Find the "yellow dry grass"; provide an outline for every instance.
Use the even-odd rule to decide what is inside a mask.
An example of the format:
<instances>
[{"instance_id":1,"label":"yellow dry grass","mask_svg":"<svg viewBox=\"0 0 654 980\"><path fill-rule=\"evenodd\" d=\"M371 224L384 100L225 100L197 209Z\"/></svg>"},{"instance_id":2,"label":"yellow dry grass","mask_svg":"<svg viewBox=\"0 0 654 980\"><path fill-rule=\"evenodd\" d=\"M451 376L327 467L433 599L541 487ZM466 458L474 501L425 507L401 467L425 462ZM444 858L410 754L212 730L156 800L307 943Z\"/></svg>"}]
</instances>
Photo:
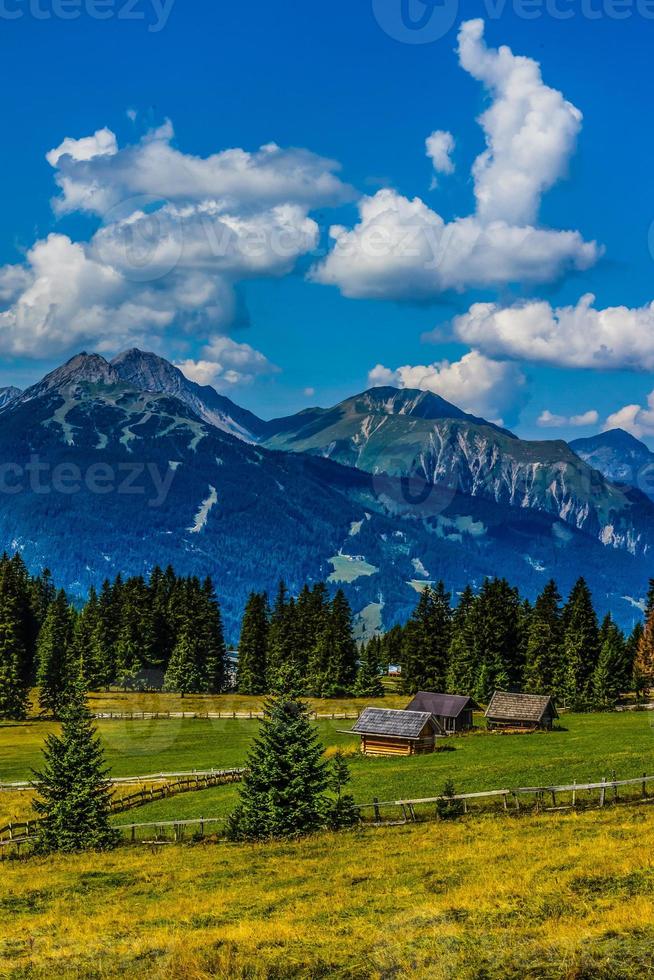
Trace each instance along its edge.
<instances>
[{"instance_id":1,"label":"yellow dry grass","mask_svg":"<svg viewBox=\"0 0 654 980\"><path fill-rule=\"evenodd\" d=\"M496 815L439 823L317 836L298 842L247 846L224 844L123 848L109 854L43 858L3 863L0 873L0 975L12 978L90 977L219 978L383 980L426 977L442 980L609 977L613 979L654 975L654 810L645 805L578 813L517 817Z\"/></svg>"}]
</instances>

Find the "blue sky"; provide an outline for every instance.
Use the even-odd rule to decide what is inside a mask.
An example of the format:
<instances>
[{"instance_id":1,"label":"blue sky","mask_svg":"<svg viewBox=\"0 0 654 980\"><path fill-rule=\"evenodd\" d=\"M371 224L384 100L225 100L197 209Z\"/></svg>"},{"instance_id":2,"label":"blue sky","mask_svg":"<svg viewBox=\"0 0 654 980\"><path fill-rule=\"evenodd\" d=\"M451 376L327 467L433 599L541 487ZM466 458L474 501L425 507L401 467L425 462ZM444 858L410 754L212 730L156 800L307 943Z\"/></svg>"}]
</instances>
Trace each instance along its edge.
<instances>
[{"instance_id":1,"label":"blue sky","mask_svg":"<svg viewBox=\"0 0 654 980\"><path fill-rule=\"evenodd\" d=\"M132 341L163 353L263 416L286 414L314 403L328 404L366 387L371 379L433 387L470 410L500 418L528 438L570 438L598 431L610 416L646 440L654 435L654 413L648 406L654 362L653 261L648 238L653 217L650 57L654 26L646 8L597 0L552 6L480 3L443 7L453 26L430 43L406 43L395 38L400 0L235 5L175 0L166 21L149 0L125 7L124 0L106 0L107 20L98 20L90 0L60 8L50 0L5 0L0 5L0 60L5 132L1 163L0 383L24 386L82 347L113 354ZM355 254L338 259L326 230L337 224L350 236L365 198L376 201L374 218L391 237L405 202L422 202L407 222L475 216L475 229L497 219L515 229L551 230L551 237L524 247L503 243L439 268L432 283L421 259L376 257L373 268L348 237ZM158 213L172 242L149 279L120 265L118 233L138 210ZM251 261L218 258L194 239L207 214L232 228L264 231L264 254ZM543 81L526 104L520 78L494 57L500 44L540 65ZM435 131L453 134L453 172L435 172L424 142ZM485 23L483 38L471 35L468 68L461 65L457 37L462 25L481 16ZM515 206L511 181L536 179L542 165L541 185L531 192L536 205ZM248 153L214 173L193 164L232 148ZM601 317L557 313L592 292ZM292 229L302 236L283 256L267 253L272 238ZM525 146L529 116L541 107L542 148ZM506 117L491 135L476 120L494 104ZM476 182L470 168L490 142L491 161ZM556 258L564 231L578 233L563 258ZM184 238L184 260L174 253L176 234ZM407 0L416 17L425 11L421 0ZM484 216L475 193L491 197ZM572 11L569 20L552 16L552 9ZM537 423L544 410L562 418ZM77 142L100 132L93 147ZM526 156L512 160L514 142ZM274 142L281 150L256 152Z\"/></svg>"}]
</instances>

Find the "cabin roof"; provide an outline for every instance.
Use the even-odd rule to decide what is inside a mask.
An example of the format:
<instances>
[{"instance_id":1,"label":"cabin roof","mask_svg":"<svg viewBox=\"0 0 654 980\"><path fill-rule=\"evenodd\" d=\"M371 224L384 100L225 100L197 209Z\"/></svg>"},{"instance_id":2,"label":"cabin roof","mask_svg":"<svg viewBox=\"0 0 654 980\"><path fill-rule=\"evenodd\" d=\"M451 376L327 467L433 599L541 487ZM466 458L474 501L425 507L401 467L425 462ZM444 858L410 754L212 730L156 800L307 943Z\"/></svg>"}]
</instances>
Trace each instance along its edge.
<instances>
[{"instance_id":1,"label":"cabin roof","mask_svg":"<svg viewBox=\"0 0 654 980\"><path fill-rule=\"evenodd\" d=\"M412 711L371 707L366 707L351 730L357 734L380 735L409 739L418 739L426 724L430 725L435 731L439 731L439 727L429 711Z\"/></svg>"},{"instance_id":2,"label":"cabin roof","mask_svg":"<svg viewBox=\"0 0 654 980\"><path fill-rule=\"evenodd\" d=\"M549 708L554 719L559 717L551 697L547 695L535 695L495 691L485 713L485 717L509 721L513 720L539 723Z\"/></svg>"},{"instance_id":3,"label":"cabin roof","mask_svg":"<svg viewBox=\"0 0 654 980\"><path fill-rule=\"evenodd\" d=\"M464 709L474 709L478 707L471 697L432 692L418 691L404 710L415 711L427 711L435 715L457 718Z\"/></svg>"}]
</instances>

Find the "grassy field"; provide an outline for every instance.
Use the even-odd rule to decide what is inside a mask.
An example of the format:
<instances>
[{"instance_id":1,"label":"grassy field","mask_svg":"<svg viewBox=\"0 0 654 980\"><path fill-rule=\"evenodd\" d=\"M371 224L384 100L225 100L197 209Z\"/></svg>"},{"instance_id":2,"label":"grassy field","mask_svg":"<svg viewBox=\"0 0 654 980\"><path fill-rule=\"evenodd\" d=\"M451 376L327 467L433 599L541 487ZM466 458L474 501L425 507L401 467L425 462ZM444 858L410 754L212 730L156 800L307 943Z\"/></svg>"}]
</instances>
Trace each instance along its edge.
<instances>
[{"instance_id":1,"label":"grassy field","mask_svg":"<svg viewBox=\"0 0 654 980\"><path fill-rule=\"evenodd\" d=\"M486 816L457 821L317 836L300 842L250 846L215 844L122 848L109 854L3 863L0 888L0 975L12 979L135 977L246 980L315 980L324 976L344 980L433 980L589 980L597 978L623 979L654 975L654 811L648 806L524 817Z\"/></svg>"},{"instance_id":2,"label":"grassy field","mask_svg":"<svg viewBox=\"0 0 654 980\"><path fill-rule=\"evenodd\" d=\"M449 777L460 792L557 782L597 780L615 771L619 779L654 773L654 715L650 712L626 712L611 714L564 715L561 730L531 735L471 734L447 740L449 751L408 758L367 758L356 754L351 758L352 788L357 802L438 795ZM105 747L107 761L115 776L151 774L155 772L241 766L245 762L251 741L258 729L258 722L246 720L169 719L144 721L102 721L97 724ZM20 724L0 724L0 782L30 778L31 767L38 767L43 736L54 727L48 722L28 722ZM232 809L236 787L218 787L156 802L139 809L139 820L222 815ZM359 740L341 730L350 728L353 722L322 720L316 723L324 745L356 749ZM23 807L28 799L14 796L12 805ZM4 808L4 794L0 794L0 814Z\"/></svg>"}]
</instances>

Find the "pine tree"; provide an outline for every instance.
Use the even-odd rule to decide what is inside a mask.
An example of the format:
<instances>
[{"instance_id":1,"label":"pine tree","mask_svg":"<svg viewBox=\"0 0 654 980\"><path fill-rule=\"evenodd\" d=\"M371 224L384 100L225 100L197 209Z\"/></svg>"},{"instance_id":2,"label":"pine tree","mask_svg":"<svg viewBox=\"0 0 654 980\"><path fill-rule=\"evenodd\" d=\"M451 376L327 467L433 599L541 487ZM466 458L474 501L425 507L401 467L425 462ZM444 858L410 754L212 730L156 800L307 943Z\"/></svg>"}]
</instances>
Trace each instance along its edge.
<instances>
[{"instance_id":1,"label":"pine tree","mask_svg":"<svg viewBox=\"0 0 654 980\"><path fill-rule=\"evenodd\" d=\"M220 607L216 597L212 581L209 577L203 583L201 595L201 610L197 627L199 631L201 644L204 648L203 654L205 665L205 679L207 692L213 694L221 693L227 686L227 652L224 637Z\"/></svg>"},{"instance_id":2,"label":"pine tree","mask_svg":"<svg viewBox=\"0 0 654 980\"><path fill-rule=\"evenodd\" d=\"M563 674L563 632L560 605L561 598L554 580L550 580L538 597L530 616L527 630L526 661L524 675L524 689L527 693L556 695L564 685Z\"/></svg>"},{"instance_id":3,"label":"pine tree","mask_svg":"<svg viewBox=\"0 0 654 980\"><path fill-rule=\"evenodd\" d=\"M351 778L348 764L343 751L338 749L333 757L330 770L329 788L336 794L336 798L329 803L327 822L331 830L338 830L353 826L359 821L359 812L355 804L353 795L344 791Z\"/></svg>"},{"instance_id":4,"label":"pine tree","mask_svg":"<svg viewBox=\"0 0 654 980\"><path fill-rule=\"evenodd\" d=\"M38 847L42 852L61 851L67 852L108 849L117 843L120 834L110 825L110 807L111 791L101 745L94 728L91 715L86 704L84 685L78 678L69 685L67 703L61 714L62 722L61 735L48 735L44 749L44 767L35 774L37 796L32 806L41 819L38 830Z\"/></svg>"},{"instance_id":5,"label":"pine tree","mask_svg":"<svg viewBox=\"0 0 654 980\"><path fill-rule=\"evenodd\" d=\"M384 672L387 673L390 665L402 665L403 636L403 627L396 624L384 634L381 640L381 665Z\"/></svg>"},{"instance_id":6,"label":"pine tree","mask_svg":"<svg viewBox=\"0 0 654 980\"><path fill-rule=\"evenodd\" d=\"M282 579L279 584L275 601L270 618L266 658L267 672L267 690L273 690L277 686L280 672L293 663L293 627L294 607L289 598L286 586Z\"/></svg>"},{"instance_id":7,"label":"pine tree","mask_svg":"<svg viewBox=\"0 0 654 980\"><path fill-rule=\"evenodd\" d=\"M650 579L645 612L645 623L639 640L635 658L633 672L637 695L647 697L654 684L654 579Z\"/></svg>"},{"instance_id":8,"label":"pine tree","mask_svg":"<svg viewBox=\"0 0 654 980\"><path fill-rule=\"evenodd\" d=\"M324 794L328 784L328 775L316 729L309 720L308 706L301 700L301 687L297 673L293 668L284 668L279 673L279 689L275 696L267 701L264 711L265 716L248 758L245 775L241 784L239 805L230 817L229 832L232 839L250 840L291 837L309 833L324 826L328 802Z\"/></svg>"},{"instance_id":9,"label":"pine tree","mask_svg":"<svg viewBox=\"0 0 654 980\"><path fill-rule=\"evenodd\" d=\"M624 645L624 657L621 676L621 690L627 692L635 689L634 666L638 649L643 632L643 626L641 622L637 622L634 626L631 633L626 639Z\"/></svg>"},{"instance_id":10,"label":"pine tree","mask_svg":"<svg viewBox=\"0 0 654 980\"><path fill-rule=\"evenodd\" d=\"M24 720L27 714L29 686L27 677L23 668L25 659L25 646L21 628L22 624L16 597L7 590L7 583L0 579L0 717L13 720Z\"/></svg>"},{"instance_id":11,"label":"pine tree","mask_svg":"<svg viewBox=\"0 0 654 980\"><path fill-rule=\"evenodd\" d=\"M448 693L470 696L476 685L477 664L474 625L474 613L475 597L471 587L467 586L461 594L458 604L452 618L452 636L448 657L448 667L446 679L446 689Z\"/></svg>"},{"instance_id":12,"label":"pine tree","mask_svg":"<svg viewBox=\"0 0 654 980\"><path fill-rule=\"evenodd\" d=\"M445 591L443 583L439 582L435 589L426 587L422 590L416 607L404 630L404 641L402 675L403 688L406 693L414 693L420 690L441 691L445 689L451 633L451 622L450 595Z\"/></svg>"},{"instance_id":13,"label":"pine tree","mask_svg":"<svg viewBox=\"0 0 654 980\"><path fill-rule=\"evenodd\" d=\"M592 679L599 655L599 630L590 592L584 578L579 578L573 587L563 613L565 678L562 684L562 694L567 705L577 710L584 710L592 703Z\"/></svg>"},{"instance_id":14,"label":"pine tree","mask_svg":"<svg viewBox=\"0 0 654 980\"><path fill-rule=\"evenodd\" d=\"M381 679L380 652L381 644L379 637L373 637L362 647L354 692L357 697L374 698L380 698L384 696L384 689Z\"/></svg>"},{"instance_id":15,"label":"pine tree","mask_svg":"<svg viewBox=\"0 0 654 980\"><path fill-rule=\"evenodd\" d=\"M602 631L604 638L600 651L598 662L593 675L592 686L592 702L594 707L601 710L605 710L613 707L620 693L621 677L624 661L624 639L618 627L609 620Z\"/></svg>"},{"instance_id":16,"label":"pine tree","mask_svg":"<svg viewBox=\"0 0 654 980\"><path fill-rule=\"evenodd\" d=\"M472 627L474 631L477 666L477 675L473 697L483 703L487 703L495 689L506 690L520 686L524 669L522 654L523 646L520 635L522 616L519 592L510 586L506 579L485 579L472 611Z\"/></svg>"},{"instance_id":17,"label":"pine tree","mask_svg":"<svg viewBox=\"0 0 654 980\"><path fill-rule=\"evenodd\" d=\"M74 676L71 660L73 618L65 592L60 590L50 605L39 638L37 652L38 663L37 680L39 687L39 698L41 709L50 712L53 717L59 718L67 701L70 684Z\"/></svg>"},{"instance_id":18,"label":"pine tree","mask_svg":"<svg viewBox=\"0 0 654 980\"><path fill-rule=\"evenodd\" d=\"M268 640L269 616L267 597L263 594L251 592L244 611L239 643L237 681L237 689L240 694L255 695L267 692L266 671L266 656Z\"/></svg>"},{"instance_id":19,"label":"pine tree","mask_svg":"<svg viewBox=\"0 0 654 980\"><path fill-rule=\"evenodd\" d=\"M180 693L183 698L186 694L202 692L206 689L206 674L204 668L204 650L201 638L191 617L180 630L180 632L164 677L164 690Z\"/></svg>"}]
</instances>

